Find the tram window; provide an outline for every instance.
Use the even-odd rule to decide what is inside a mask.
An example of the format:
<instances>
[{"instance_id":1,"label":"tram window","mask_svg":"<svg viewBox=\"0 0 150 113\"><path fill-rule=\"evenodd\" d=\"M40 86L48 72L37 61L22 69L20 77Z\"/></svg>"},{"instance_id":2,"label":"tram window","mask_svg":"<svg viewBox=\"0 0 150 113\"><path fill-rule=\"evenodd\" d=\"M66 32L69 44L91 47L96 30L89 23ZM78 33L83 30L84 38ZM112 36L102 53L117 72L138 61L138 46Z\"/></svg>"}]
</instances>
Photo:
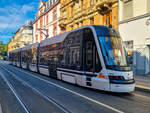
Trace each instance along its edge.
<instances>
[{"instance_id":1,"label":"tram window","mask_svg":"<svg viewBox=\"0 0 150 113\"><path fill-rule=\"evenodd\" d=\"M32 53L31 52L31 57L32 59L31 60L32 64L36 64L37 60L37 48L35 47L33 47L31 51Z\"/></svg>"},{"instance_id":2,"label":"tram window","mask_svg":"<svg viewBox=\"0 0 150 113\"><path fill-rule=\"evenodd\" d=\"M99 58L97 51L96 52L96 59L95 68L95 72L100 72L102 68Z\"/></svg>"},{"instance_id":3,"label":"tram window","mask_svg":"<svg viewBox=\"0 0 150 113\"><path fill-rule=\"evenodd\" d=\"M25 50L23 50L22 53L22 62L25 62Z\"/></svg>"},{"instance_id":4,"label":"tram window","mask_svg":"<svg viewBox=\"0 0 150 113\"><path fill-rule=\"evenodd\" d=\"M100 61L98 55L96 45L95 43L93 34L91 30L89 29L85 29L84 34L84 41L83 41L85 48L85 52L84 57L85 65L84 63L85 69L84 67L85 71L95 72L98 72L102 69Z\"/></svg>"},{"instance_id":5,"label":"tram window","mask_svg":"<svg viewBox=\"0 0 150 113\"><path fill-rule=\"evenodd\" d=\"M75 67L79 65L80 59L80 51L79 53L80 48L79 47L81 46L76 46L78 47L71 47L70 52L71 53L70 56L70 63L72 67Z\"/></svg>"},{"instance_id":6,"label":"tram window","mask_svg":"<svg viewBox=\"0 0 150 113\"><path fill-rule=\"evenodd\" d=\"M90 41L86 43L86 51L87 49L86 54L86 58L87 56L86 60L86 64L88 67L88 69L92 68L92 60L93 62L92 55L92 47L93 45L91 41Z\"/></svg>"},{"instance_id":7,"label":"tram window","mask_svg":"<svg viewBox=\"0 0 150 113\"><path fill-rule=\"evenodd\" d=\"M40 60L39 64L42 65L49 65L48 61L51 59L53 59L55 64L63 62L63 55L62 57L63 54L62 43L56 43L55 46L51 45L47 45L47 46L40 47Z\"/></svg>"},{"instance_id":8,"label":"tram window","mask_svg":"<svg viewBox=\"0 0 150 113\"><path fill-rule=\"evenodd\" d=\"M81 60L82 56L80 55L82 55L80 51L81 49L81 43L80 45L82 38L82 31L78 30L80 31L73 32L68 35L65 41L65 45L64 43L65 49L64 57L65 59L65 63L67 67L68 68L78 70L82 70L80 69L81 67Z\"/></svg>"}]
</instances>

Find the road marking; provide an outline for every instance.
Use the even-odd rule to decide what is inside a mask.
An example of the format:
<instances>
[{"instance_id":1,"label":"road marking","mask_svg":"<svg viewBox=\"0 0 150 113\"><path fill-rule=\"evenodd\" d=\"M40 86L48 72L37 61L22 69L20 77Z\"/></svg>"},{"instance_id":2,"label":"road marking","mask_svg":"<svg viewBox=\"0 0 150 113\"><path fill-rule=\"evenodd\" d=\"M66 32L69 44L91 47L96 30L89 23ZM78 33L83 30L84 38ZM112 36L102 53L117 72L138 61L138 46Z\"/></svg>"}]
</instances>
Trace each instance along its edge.
<instances>
[{"instance_id":1,"label":"road marking","mask_svg":"<svg viewBox=\"0 0 150 113\"><path fill-rule=\"evenodd\" d=\"M64 109L66 108L64 108L60 105L58 104L53 100L46 96L38 90L30 85L26 82L20 78L18 77L13 73L7 69L2 68L4 69L4 70L10 73L11 73L12 76L19 81L33 90L47 100L53 104L65 113L71 113L68 111Z\"/></svg>"},{"instance_id":2,"label":"road marking","mask_svg":"<svg viewBox=\"0 0 150 113\"><path fill-rule=\"evenodd\" d=\"M133 93L133 95L143 98L148 99L150 99L150 97L138 94Z\"/></svg>"},{"instance_id":3,"label":"road marking","mask_svg":"<svg viewBox=\"0 0 150 113\"><path fill-rule=\"evenodd\" d=\"M22 106L26 113L30 113L25 106L21 100L18 96L16 92L12 86L8 81L5 76L4 76L2 72L0 72L1 76L6 83L14 94L21 105ZM0 65L0 67L1 67L1 66Z\"/></svg>"},{"instance_id":4,"label":"road marking","mask_svg":"<svg viewBox=\"0 0 150 113\"><path fill-rule=\"evenodd\" d=\"M1 103L0 106L0 113L4 113L2 111Z\"/></svg>"},{"instance_id":5,"label":"road marking","mask_svg":"<svg viewBox=\"0 0 150 113\"><path fill-rule=\"evenodd\" d=\"M56 84L52 82L50 82L41 78L37 77L38 76L33 76L32 74L25 71L23 71L25 73L28 75L29 75L40 80L52 85L67 91L79 96L86 99L91 101L97 104L107 108L114 111L118 113L124 113L124 112L110 106L102 103L98 101L95 100L83 95L71 90ZM22 71L20 70L22 69L18 69L17 67L17 69L22 72Z\"/></svg>"},{"instance_id":6,"label":"road marking","mask_svg":"<svg viewBox=\"0 0 150 113\"><path fill-rule=\"evenodd\" d=\"M145 86L137 85L135 86L143 89L150 90L150 88Z\"/></svg>"}]
</instances>

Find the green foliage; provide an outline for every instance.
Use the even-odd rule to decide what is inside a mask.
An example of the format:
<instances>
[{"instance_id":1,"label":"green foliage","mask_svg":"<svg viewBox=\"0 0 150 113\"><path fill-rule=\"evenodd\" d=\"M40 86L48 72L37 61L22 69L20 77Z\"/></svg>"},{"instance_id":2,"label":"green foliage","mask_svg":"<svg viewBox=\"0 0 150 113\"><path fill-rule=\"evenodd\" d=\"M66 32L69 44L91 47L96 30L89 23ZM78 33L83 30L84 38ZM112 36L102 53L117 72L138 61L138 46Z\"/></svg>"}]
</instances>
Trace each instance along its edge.
<instances>
[{"instance_id":1,"label":"green foliage","mask_svg":"<svg viewBox=\"0 0 150 113\"><path fill-rule=\"evenodd\" d=\"M0 56L2 57L7 56L8 44L3 44L3 42L0 42Z\"/></svg>"}]
</instances>

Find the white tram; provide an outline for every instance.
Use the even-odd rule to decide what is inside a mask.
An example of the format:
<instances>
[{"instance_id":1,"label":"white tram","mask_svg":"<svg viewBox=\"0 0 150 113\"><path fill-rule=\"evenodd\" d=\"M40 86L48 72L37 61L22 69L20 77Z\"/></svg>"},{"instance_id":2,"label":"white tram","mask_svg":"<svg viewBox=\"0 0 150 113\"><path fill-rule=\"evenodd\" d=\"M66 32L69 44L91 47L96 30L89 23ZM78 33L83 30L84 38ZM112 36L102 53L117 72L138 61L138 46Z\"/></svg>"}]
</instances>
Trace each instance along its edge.
<instances>
[{"instance_id":1,"label":"white tram","mask_svg":"<svg viewBox=\"0 0 150 113\"><path fill-rule=\"evenodd\" d=\"M81 27L66 33L50 38L44 40L40 43L36 43L10 52L10 60L13 65L36 72L49 76L57 78L64 81L81 86L107 91L116 92L130 92L134 91L135 86L135 82L132 71L127 62L125 51L122 42L121 38L119 34L115 29L104 26L89 25L87 26Z\"/></svg>"}]
</instances>

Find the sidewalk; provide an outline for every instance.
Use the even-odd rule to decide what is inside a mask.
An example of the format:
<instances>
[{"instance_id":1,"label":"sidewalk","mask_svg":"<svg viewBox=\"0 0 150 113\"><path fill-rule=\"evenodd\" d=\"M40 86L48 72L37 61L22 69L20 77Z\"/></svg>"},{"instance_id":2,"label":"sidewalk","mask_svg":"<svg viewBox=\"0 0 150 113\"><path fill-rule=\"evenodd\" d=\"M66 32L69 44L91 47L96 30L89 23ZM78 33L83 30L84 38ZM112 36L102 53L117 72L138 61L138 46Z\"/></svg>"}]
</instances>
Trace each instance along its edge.
<instances>
[{"instance_id":1,"label":"sidewalk","mask_svg":"<svg viewBox=\"0 0 150 113\"><path fill-rule=\"evenodd\" d=\"M143 75L135 75L134 78L135 76L136 85L137 86L135 86L137 90L143 91L150 92L150 75L145 76Z\"/></svg>"}]
</instances>

